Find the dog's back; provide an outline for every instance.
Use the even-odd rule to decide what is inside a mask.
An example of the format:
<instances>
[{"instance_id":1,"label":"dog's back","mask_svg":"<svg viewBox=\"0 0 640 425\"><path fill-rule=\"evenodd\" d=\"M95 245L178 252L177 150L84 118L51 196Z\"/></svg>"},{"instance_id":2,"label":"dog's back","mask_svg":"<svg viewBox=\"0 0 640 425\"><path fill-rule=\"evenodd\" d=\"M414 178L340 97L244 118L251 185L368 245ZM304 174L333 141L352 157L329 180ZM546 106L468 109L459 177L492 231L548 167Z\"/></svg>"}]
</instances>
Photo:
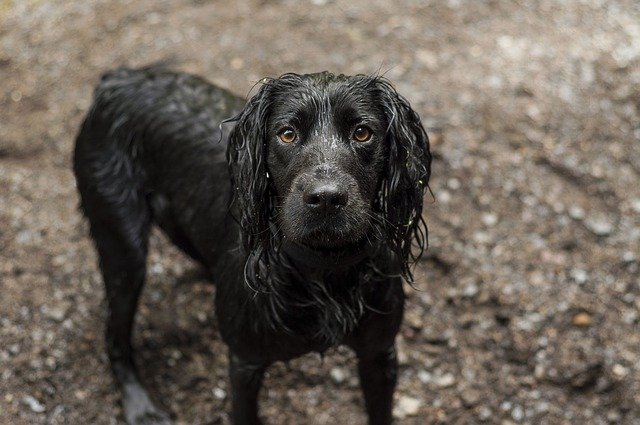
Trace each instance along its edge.
<instances>
[{"instance_id":1,"label":"dog's back","mask_svg":"<svg viewBox=\"0 0 640 425\"><path fill-rule=\"evenodd\" d=\"M203 262L208 253L201 253L197 246L200 239L212 237L195 231L189 235L190 229L210 228L212 217L217 224L228 221L226 217L229 194L228 172L225 157L226 141L221 134L220 122L237 114L243 108L244 100L193 75L170 72L154 67L137 70L122 68L106 73L95 91L93 105L82 126L77 139L74 160L74 168L81 197L81 205L90 222L103 222L117 233L125 234L138 248L146 243L144 234L151 221L159 225L177 245L194 258ZM199 225L198 220L204 217L209 220L206 226ZM193 198L201 201L194 205Z\"/></svg>"}]
</instances>

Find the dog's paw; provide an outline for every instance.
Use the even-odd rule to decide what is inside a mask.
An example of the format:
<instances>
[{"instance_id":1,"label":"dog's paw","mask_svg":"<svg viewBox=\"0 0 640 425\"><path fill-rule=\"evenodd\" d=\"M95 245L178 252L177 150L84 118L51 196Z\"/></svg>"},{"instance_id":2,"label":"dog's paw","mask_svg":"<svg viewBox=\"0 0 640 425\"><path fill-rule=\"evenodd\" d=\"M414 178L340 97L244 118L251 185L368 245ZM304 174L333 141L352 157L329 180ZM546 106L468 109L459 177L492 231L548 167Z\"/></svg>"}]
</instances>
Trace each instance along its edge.
<instances>
[{"instance_id":1,"label":"dog's paw","mask_svg":"<svg viewBox=\"0 0 640 425\"><path fill-rule=\"evenodd\" d=\"M139 385L126 387L123 396L123 405L125 418L128 425L171 425L172 423L168 414L157 407L153 403L145 390Z\"/></svg>"}]
</instances>

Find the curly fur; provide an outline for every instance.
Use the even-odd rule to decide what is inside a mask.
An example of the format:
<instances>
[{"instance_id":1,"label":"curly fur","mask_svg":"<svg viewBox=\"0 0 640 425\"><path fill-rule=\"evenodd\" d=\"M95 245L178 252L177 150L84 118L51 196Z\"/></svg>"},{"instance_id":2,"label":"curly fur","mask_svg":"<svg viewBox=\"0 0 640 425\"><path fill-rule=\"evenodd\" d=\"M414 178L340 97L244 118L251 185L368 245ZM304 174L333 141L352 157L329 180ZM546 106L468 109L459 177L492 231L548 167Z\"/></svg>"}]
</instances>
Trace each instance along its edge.
<instances>
[{"instance_id":1,"label":"curly fur","mask_svg":"<svg viewBox=\"0 0 640 425\"><path fill-rule=\"evenodd\" d=\"M404 301L401 277L412 282L411 267L426 247L427 229L422 217L422 197L428 185L431 158L427 136L417 114L385 78L364 75L292 74L265 80L248 102L197 77L152 66L137 70L121 68L105 74L95 92L95 99L78 135L74 157L74 168L83 210L90 223L91 235L97 248L108 301L106 340L111 367L123 394L124 415L128 423L170 423L167 415L153 403L136 372L131 341L132 327L138 299L144 283L150 225L158 225L177 246L208 269L216 284L216 314L223 339L229 346L233 412L235 424L259 424L257 396L264 370L269 364L340 344L347 344L356 351L370 424L390 424L397 365L393 341L401 323ZM277 137L282 128L296 129L296 143L284 143ZM361 143L352 138L357 125L369 128L371 139ZM227 138L221 130L226 122L234 125Z\"/></svg>"}]
</instances>

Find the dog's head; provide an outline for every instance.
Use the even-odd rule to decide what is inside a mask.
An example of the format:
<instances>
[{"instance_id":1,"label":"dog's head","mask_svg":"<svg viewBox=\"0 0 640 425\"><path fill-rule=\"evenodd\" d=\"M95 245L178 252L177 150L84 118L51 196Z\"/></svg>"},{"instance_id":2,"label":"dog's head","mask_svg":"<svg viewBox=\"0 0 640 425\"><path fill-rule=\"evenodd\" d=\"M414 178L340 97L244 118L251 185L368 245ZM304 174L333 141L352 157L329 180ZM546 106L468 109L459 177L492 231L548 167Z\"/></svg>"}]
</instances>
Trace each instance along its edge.
<instances>
[{"instance_id":1,"label":"dog's head","mask_svg":"<svg viewBox=\"0 0 640 425\"><path fill-rule=\"evenodd\" d=\"M421 216L424 191L429 179L431 158L428 139L418 115L384 78L360 75L351 77L320 73L307 75L285 74L279 78L266 80L238 117L229 141L228 158L235 199L237 204L245 249L250 252L270 250L283 239L317 250L340 250L366 241L378 240L388 244L401 262L401 269L406 278L411 278L409 263L422 253L426 238L426 227ZM412 253L411 242L417 242L418 250Z\"/></svg>"}]
</instances>

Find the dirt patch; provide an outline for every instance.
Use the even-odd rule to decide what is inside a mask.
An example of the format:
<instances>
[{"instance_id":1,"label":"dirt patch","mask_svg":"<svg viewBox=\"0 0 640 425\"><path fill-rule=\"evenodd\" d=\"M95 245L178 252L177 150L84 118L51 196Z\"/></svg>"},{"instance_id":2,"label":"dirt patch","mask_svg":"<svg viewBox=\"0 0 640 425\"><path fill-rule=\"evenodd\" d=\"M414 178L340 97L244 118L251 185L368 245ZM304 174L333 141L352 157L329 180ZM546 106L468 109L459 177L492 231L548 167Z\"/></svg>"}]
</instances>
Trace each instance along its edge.
<instances>
[{"instance_id":1,"label":"dirt patch","mask_svg":"<svg viewBox=\"0 0 640 425\"><path fill-rule=\"evenodd\" d=\"M70 163L73 138L90 101L92 88L102 72L120 64L140 65L166 58L177 59L180 69L200 74L243 95L263 76L326 70L345 74L385 72L421 115L433 140L435 159L431 186L436 199L427 198L425 217L430 229L430 252L417 269L417 288L407 288L408 310L399 341L402 365L397 394L397 423L492 423L569 424L640 423L640 5L635 1L526 2L453 0L445 1L128 1L0 1L0 382L0 423L118 423L121 419L118 398L107 366L102 339L104 304L95 256L80 214ZM136 342L146 381L180 423L229 424L229 404L225 346L218 335L212 309L215 288L201 279L196 267L155 233L149 259L149 280L138 318ZM261 398L263 414L271 424L364 423L364 414L352 354L339 348L321 359L311 355L270 369Z\"/></svg>"}]
</instances>

